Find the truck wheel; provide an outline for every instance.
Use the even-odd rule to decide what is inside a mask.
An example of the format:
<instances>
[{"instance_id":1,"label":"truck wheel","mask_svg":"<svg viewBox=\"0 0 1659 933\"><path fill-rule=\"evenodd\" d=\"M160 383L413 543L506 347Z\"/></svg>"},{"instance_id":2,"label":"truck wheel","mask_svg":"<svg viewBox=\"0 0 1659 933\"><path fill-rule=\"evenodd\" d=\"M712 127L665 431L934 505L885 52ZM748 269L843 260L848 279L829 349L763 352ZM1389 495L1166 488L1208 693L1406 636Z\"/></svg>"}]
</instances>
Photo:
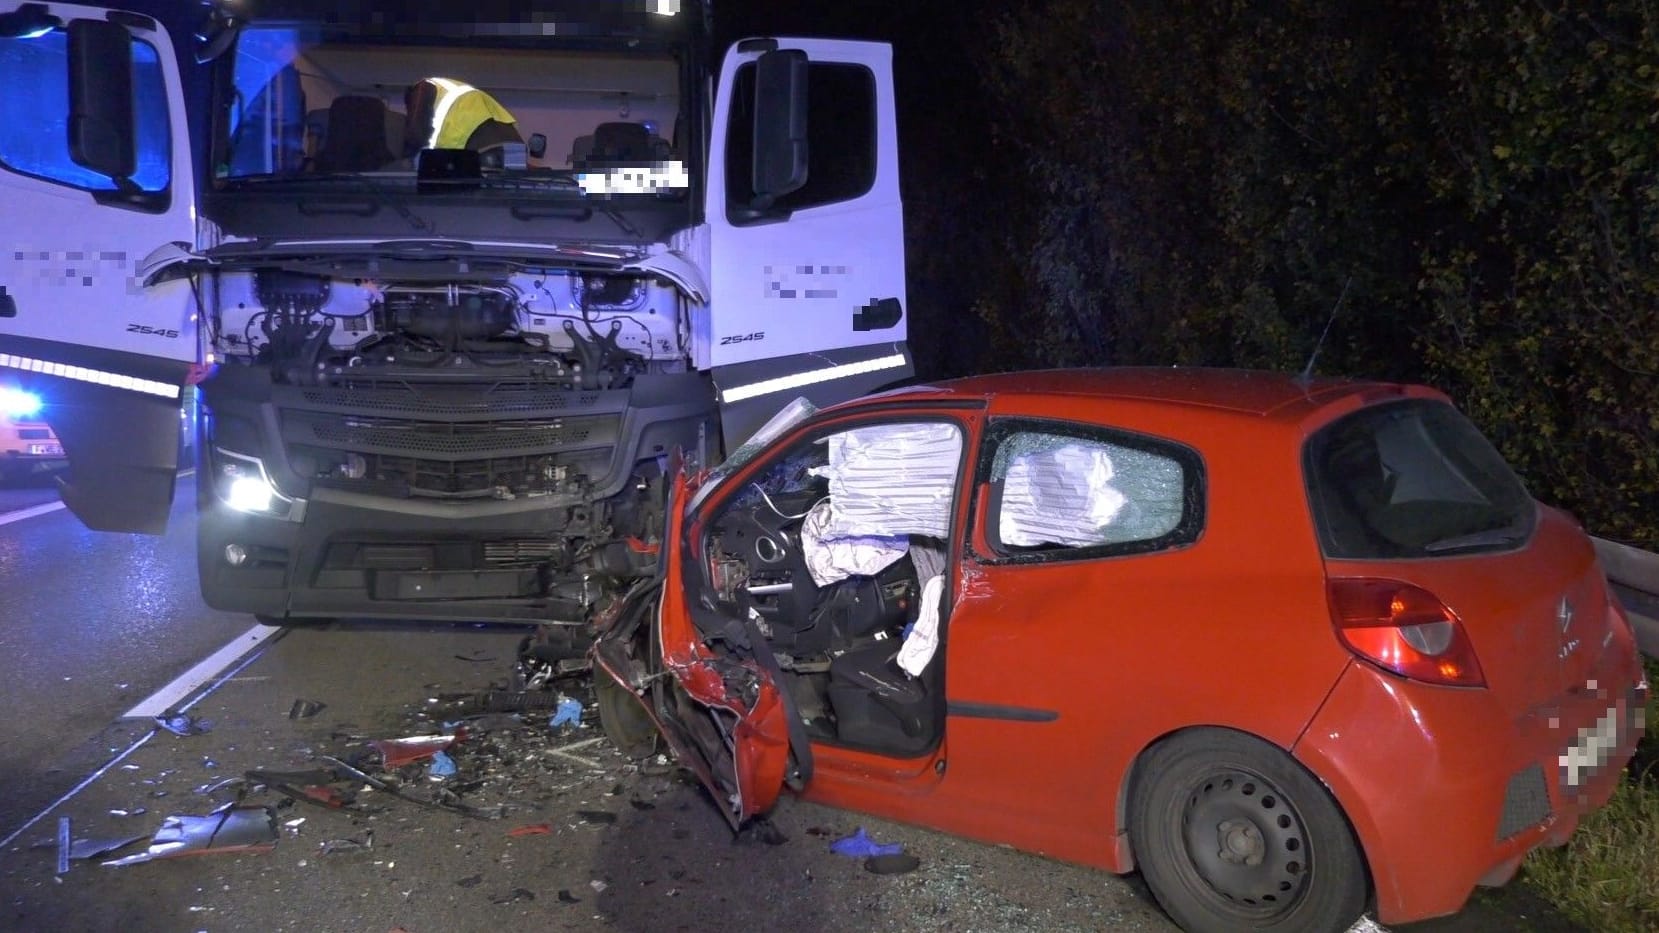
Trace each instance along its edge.
<instances>
[{"instance_id":1,"label":"truck wheel","mask_svg":"<svg viewBox=\"0 0 1659 933\"><path fill-rule=\"evenodd\" d=\"M1183 929L1197 933L1229 933L1240 930L1345 930L1361 917L1369 895L1366 868L1354 835L1335 801L1314 777L1279 748L1238 732L1205 729L1181 733L1151 748L1138 766L1129 804L1130 833L1139 869L1160 905Z\"/></svg>"}]
</instances>

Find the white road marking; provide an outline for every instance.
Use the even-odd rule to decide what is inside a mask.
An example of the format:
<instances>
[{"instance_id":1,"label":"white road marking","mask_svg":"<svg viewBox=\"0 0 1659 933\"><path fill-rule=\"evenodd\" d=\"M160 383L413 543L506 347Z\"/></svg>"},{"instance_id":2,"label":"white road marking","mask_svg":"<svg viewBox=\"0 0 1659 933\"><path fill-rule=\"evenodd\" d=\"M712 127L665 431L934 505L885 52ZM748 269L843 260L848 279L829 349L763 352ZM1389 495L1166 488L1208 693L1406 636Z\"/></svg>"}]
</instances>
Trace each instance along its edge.
<instances>
[{"instance_id":1,"label":"white road marking","mask_svg":"<svg viewBox=\"0 0 1659 933\"><path fill-rule=\"evenodd\" d=\"M112 758L104 765L92 773L70 790L0 841L0 849L7 847L26 831L94 782L146 743L158 733L159 729L152 729Z\"/></svg>"},{"instance_id":2,"label":"white road marking","mask_svg":"<svg viewBox=\"0 0 1659 933\"><path fill-rule=\"evenodd\" d=\"M65 505L60 501L55 501L15 511L0 514L0 526L1 526L64 509Z\"/></svg>"},{"instance_id":3,"label":"white road marking","mask_svg":"<svg viewBox=\"0 0 1659 933\"><path fill-rule=\"evenodd\" d=\"M161 732L158 725L133 741L129 746L115 754L111 759L0 841L0 850L9 846L20 836L103 776ZM212 685L215 687L231 680L259 656L258 652L250 653L252 645L244 645L244 641L255 632L251 631L215 654L215 658L234 647L239 648L237 656L231 659L232 668L229 664L220 665L224 675ZM261 633L255 645L283 632L279 627L255 626L255 630L269 628L269 632ZM210 687L179 708L179 712L187 709L211 692ZM236 663L243 653L249 656ZM192 672L204 666L200 663Z\"/></svg>"},{"instance_id":4,"label":"white road marking","mask_svg":"<svg viewBox=\"0 0 1659 933\"><path fill-rule=\"evenodd\" d=\"M176 711L176 705L222 674L244 656L264 642L282 631L281 627L256 625L123 714L124 719L151 719L168 712Z\"/></svg>"}]
</instances>

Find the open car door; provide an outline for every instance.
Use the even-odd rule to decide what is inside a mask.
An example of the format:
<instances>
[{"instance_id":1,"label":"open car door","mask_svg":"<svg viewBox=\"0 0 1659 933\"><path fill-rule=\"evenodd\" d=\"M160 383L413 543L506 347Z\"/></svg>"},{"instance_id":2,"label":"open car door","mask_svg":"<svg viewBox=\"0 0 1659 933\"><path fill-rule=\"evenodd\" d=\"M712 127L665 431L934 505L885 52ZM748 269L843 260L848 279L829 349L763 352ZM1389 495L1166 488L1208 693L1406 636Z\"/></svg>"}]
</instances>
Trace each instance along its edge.
<instances>
[{"instance_id":1,"label":"open car door","mask_svg":"<svg viewBox=\"0 0 1659 933\"><path fill-rule=\"evenodd\" d=\"M613 618L601 621L593 655L598 666L643 703L652 722L669 743L677 758L703 781L735 831L745 820L772 809L786 780L799 787L810 777L810 750L778 688L777 663L764 649L767 643L751 623L727 623L718 637L736 650L719 653L708 645L693 618L694 613L713 619L716 608L688 606L687 573L699 573L700 529L686 526L692 490L683 472L672 489L660 575L627 594Z\"/></svg>"},{"instance_id":2,"label":"open car door","mask_svg":"<svg viewBox=\"0 0 1659 933\"><path fill-rule=\"evenodd\" d=\"M199 357L190 283L182 278L150 287L148 255L186 252L194 239L194 175L177 58L165 30L149 16L80 5L0 0L0 172L0 222L9 234L0 268L0 369L37 397L71 464L61 499L86 525L97 530L159 533L164 530L176 483L182 389Z\"/></svg>"},{"instance_id":3,"label":"open car door","mask_svg":"<svg viewBox=\"0 0 1659 933\"><path fill-rule=\"evenodd\" d=\"M706 206L713 302L709 330L697 352L699 366L713 367L727 445L739 444L786 400L799 395L822 407L861 395L911 376L912 364L906 343L904 234L890 46L885 43L795 38L765 38L737 42L722 63L715 105Z\"/></svg>"}]
</instances>

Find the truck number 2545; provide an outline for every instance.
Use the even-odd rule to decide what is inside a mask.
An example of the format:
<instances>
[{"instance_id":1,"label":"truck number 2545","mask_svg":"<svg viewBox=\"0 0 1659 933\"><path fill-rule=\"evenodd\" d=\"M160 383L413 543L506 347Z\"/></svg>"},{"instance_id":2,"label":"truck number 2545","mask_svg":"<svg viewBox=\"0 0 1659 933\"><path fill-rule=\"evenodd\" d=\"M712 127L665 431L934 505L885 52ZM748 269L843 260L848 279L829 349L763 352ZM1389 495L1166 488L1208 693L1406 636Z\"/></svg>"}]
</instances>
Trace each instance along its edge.
<instances>
[{"instance_id":1,"label":"truck number 2545","mask_svg":"<svg viewBox=\"0 0 1659 933\"><path fill-rule=\"evenodd\" d=\"M765 332L753 332L747 334L731 335L725 336L720 339L720 345L731 345L745 342L758 341L765 339Z\"/></svg>"}]
</instances>

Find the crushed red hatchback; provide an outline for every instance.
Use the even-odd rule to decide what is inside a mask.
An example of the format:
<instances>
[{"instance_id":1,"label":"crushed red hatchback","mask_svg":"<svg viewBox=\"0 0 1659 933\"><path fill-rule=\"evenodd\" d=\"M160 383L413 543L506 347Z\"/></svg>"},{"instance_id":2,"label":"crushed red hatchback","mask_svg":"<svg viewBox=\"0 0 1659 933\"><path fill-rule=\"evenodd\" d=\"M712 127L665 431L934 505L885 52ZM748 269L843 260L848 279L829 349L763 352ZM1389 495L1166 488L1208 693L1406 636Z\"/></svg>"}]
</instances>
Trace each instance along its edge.
<instances>
[{"instance_id":1,"label":"crushed red hatchback","mask_svg":"<svg viewBox=\"0 0 1659 933\"><path fill-rule=\"evenodd\" d=\"M1585 813L1605 802L1634 750L1647 691L1629 623L1610 594L1588 537L1569 515L1534 501L1497 452L1442 394L1423 387L1218 370L1117 369L1005 374L900 390L817 412L797 402L716 470L677 483L657 579L639 585L600 621L601 713L613 738L636 749L659 728L682 763L705 781L734 827L771 807L786 786L812 800L1120 872L1139 870L1163 908L1188 931L1345 929L1369 909L1386 924L1458 912L1476 886L1505 883L1531 848L1563 843Z\"/></svg>"}]
</instances>

